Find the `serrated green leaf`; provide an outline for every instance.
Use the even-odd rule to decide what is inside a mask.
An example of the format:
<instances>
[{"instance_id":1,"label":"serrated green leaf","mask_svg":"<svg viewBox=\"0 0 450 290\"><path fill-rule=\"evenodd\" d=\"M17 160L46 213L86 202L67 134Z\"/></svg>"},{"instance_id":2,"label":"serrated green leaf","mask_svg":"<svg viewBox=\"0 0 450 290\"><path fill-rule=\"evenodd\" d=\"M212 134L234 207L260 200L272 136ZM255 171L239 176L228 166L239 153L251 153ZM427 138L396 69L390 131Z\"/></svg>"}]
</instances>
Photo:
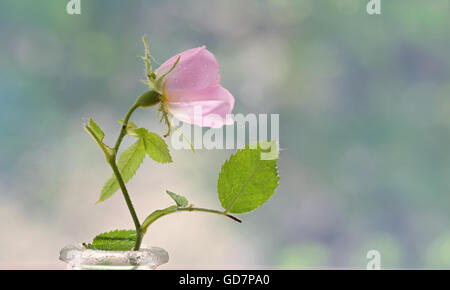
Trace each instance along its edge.
<instances>
[{"instance_id":1,"label":"serrated green leaf","mask_svg":"<svg viewBox=\"0 0 450 290\"><path fill-rule=\"evenodd\" d=\"M86 248L91 249L110 251L126 251L131 250L134 246L136 242L136 230L115 230L113 231L107 232L97 235L94 239L92 243L85 245Z\"/></svg>"},{"instance_id":2,"label":"serrated green leaf","mask_svg":"<svg viewBox=\"0 0 450 290\"><path fill-rule=\"evenodd\" d=\"M91 127L92 132L98 140L102 141L104 137L104 133L98 125L94 122L92 118L90 118L89 125L90 129Z\"/></svg>"},{"instance_id":3,"label":"serrated green leaf","mask_svg":"<svg viewBox=\"0 0 450 290\"><path fill-rule=\"evenodd\" d=\"M188 200L184 197L170 191L166 190L166 193L174 200L178 207L184 207L188 206Z\"/></svg>"},{"instance_id":4,"label":"serrated green leaf","mask_svg":"<svg viewBox=\"0 0 450 290\"><path fill-rule=\"evenodd\" d=\"M126 183L133 177L143 160L145 156L145 148L143 139L139 139L138 141L125 150L123 152L120 156L117 165L124 181ZM100 197L97 203L105 200L113 195L119 188L119 184L114 174L105 184L102 189Z\"/></svg>"},{"instance_id":5,"label":"serrated green leaf","mask_svg":"<svg viewBox=\"0 0 450 290\"><path fill-rule=\"evenodd\" d=\"M243 213L251 211L260 206L268 200L275 191L278 185L279 178L277 170L277 159L269 160L264 160L264 153L268 152L260 147L267 148L266 142L262 147L259 143L256 149L250 149L248 146L230 157L223 165L218 180L218 192L220 201L226 212L235 213Z\"/></svg>"},{"instance_id":6,"label":"serrated green leaf","mask_svg":"<svg viewBox=\"0 0 450 290\"><path fill-rule=\"evenodd\" d=\"M145 150L149 157L155 161L161 163L169 163L173 161L169 152L168 146L164 140L158 135L156 133L150 132L144 128L134 129L134 133L144 141Z\"/></svg>"},{"instance_id":7,"label":"serrated green leaf","mask_svg":"<svg viewBox=\"0 0 450 290\"><path fill-rule=\"evenodd\" d=\"M136 239L136 231L134 230L112 230L114 231L105 232L98 235L94 238L94 241L99 240L131 240L135 241Z\"/></svg>"}]
</instances>

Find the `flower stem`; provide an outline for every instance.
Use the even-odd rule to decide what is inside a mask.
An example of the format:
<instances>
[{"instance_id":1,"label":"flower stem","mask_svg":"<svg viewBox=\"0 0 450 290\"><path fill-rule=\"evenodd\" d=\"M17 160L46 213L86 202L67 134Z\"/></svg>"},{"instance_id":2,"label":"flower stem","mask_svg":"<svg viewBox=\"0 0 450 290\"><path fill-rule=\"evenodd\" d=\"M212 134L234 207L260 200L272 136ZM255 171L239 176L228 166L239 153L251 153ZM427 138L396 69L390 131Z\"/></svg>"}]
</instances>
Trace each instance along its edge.
<instances>
[{"instance_id":1,"label":"flower stem","mask_svg":"<svg viewBox=\"0 0 450 290\"><path fill-rule=\"evenodd\" d=\"M201 212L212 213L225 216L239 223L243 222L242 221L236 217L229 214L225 212L216 210L201 208L189 207L181 208L174 206L172 206L161 210L157 210L152 213L146 218L142 224L141 229L141 231L144 235L146 232L148 227L157 220L162 217L176 212L183 212L187 211L190 212L194 211Z\"/></svg>"},{"instance_id":2,"label":"flower stem","mask_svg":"<svg viewBox=\"0 0 450 290\"><path fill-rule=\"evenodd\" d=\"M112 156L108 161L111 167L118 182L125 200L128 208L132 217L136 230L136 242L134 248L135 251L139 250L142 240L142 235L140 223L130 197L124 181L116 163L116 159L117 153L120 147L121 142L126 134L126 129L130 118L132 114L139 106L135 104L130 108L125 117L122 126L119 136L114 147Z\"/></svg>"},{"instance_id":3,"label":"flower stem","mask_svg":"<svg viewBox=\"0 0 450 290\"><path fill-rule=\"evenodd\" d=\"M119 137L118 138L114 147L114 154L117 154L118 151L121 143L123 139L126 134L126 130L127 128L128 122L132 114L139 106L136 104L134 104L129 110L126 115L123 121L122 126Z\"/></svg>"},{"instance_id":4,"label":"flower stem","mask_svg":"<svg viewBox=\"0 0 450 290\"><path fill-rule=\"evenodd\" d=\"M178 211L194 211L203 212L212 213L225 216L239 223L243 222L240 219L225 212L216 210L201 208L187 207L189 208L179 208Z\"/></svg>"},{"instance_id":5,"label":"flower stem","mask_svg":"<svg viewBox=\"0 0 450 290\"><path fill-rule=\"evenodd\" d=\"M115 176L118 181L119 185L121 189L127 205L134 222L136 229L137 238L134 250L139 250L140 244L142 240L142 235L141 230L140 223L133 205L122 177L120 172L117 166L115 161L114 161L110 163L110 164L113 170Z\"/></svg>"}]
</instances>

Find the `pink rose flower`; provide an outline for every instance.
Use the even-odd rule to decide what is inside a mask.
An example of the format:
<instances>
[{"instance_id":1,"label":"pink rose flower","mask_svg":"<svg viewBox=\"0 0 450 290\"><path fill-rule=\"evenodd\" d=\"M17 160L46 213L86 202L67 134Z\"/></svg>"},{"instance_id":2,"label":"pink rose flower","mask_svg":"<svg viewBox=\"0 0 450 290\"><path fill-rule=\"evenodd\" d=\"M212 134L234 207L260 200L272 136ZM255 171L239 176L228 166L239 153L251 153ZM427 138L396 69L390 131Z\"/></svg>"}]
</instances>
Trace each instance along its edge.
<instances>
[{"instance_id":1,"label":"pink rose flower","mask_svg":"<svg viewBox=\"0 0 450 290\"><path fill-rule=\"evenodd\" d=\"M155 72L157 78L168 72L169 72L179 57L180 58L174 69L163 79L162 88L162 92L163 104L166 110L179 120L204 127L219 128L226 124L229 125L234 123L230 115L235 102L234 98L229 91L219 85L220 79L218 64L214 55L203 46L187 50L172 57L161 65Z\"/></svg>"}]
</instances>

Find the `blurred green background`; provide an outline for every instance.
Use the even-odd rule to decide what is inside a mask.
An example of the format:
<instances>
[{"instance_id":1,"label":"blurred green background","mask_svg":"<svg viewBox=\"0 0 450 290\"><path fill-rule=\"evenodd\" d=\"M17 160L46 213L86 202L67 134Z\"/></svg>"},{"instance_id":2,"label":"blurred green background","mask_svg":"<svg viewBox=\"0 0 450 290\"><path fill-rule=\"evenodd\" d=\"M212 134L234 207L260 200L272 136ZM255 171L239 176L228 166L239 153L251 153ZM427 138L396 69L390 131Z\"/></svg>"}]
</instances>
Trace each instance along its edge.
<instances>
[{"instance_id":1,"label":"blurred green background","mask_svg":"<svg viewBox=\"0 0 450 290\"><path fill-rule=\"evenodd\" d=\"M0 5L0 241L0 268L65 268L58 260L58 252L63 245L91 240L97 233L115 228L132 228L132 221L120 194L95 206L102 184L111 174L102 154L84 131L81 125L92 116L105 129L108 143L114 142L119 129L118 122L135 98L147 88L138 81L143 78L143 65L137 56L144 53L140 37L145 34L150 38L152 54L160 64L173 54L202 44L215 54L220 64L222 83L236 98L235 113L280 113L280 144L283 149L279 163L281 179L279 189L268 203L242 218L241 226L221 217L193 213L169 216L151 226L143 243L163 247L171 254L171 261L164 268L366 268L366 252L373 249L380 251L382 268L450 268L450 153L450 16L448 0L382 0L382 15L370 16L366 13L366 0L244 0L147 1L81 0L82 15L68 15L64 9L68 1L56 0L51 1L1 0ZM128 186L140 217L171 202L164 192L166 188L187 196L195 205L220 208L216 193L217 177L221 164L233 150L199 151L173 150L174 163L162 166L148 160ZM136 112L133 120L160 133L165 129L155 121L155 109Z\"/></svg>"}]
</instances>

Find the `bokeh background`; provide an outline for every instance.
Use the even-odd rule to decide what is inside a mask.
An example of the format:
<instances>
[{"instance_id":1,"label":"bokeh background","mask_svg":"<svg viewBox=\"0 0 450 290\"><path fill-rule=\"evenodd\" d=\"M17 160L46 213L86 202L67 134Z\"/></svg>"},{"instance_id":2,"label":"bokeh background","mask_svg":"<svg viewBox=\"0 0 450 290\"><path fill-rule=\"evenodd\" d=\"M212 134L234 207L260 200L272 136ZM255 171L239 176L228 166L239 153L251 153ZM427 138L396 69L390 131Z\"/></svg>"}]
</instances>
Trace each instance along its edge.
<instances>
[{"instance_id":1,"label":"bokeh background","mask_svg":"<svg viewBox=\"0 0 450 290\"><path fill-rule=\"evenodd\" d=\"M68 1L1 0L0 9L0 268L65 268L58 258L59 250L66 244L89 241L99 232L117 228L132 228L133 224L120 194L95 206L102 184L111 174L102 154L81 126L92 116L106 131L106 141L113 143L119 130L117 122L137 96L147 88L139 81L143 76L141 35L150 37L152 54L160 64L175 53L204 44L217 56L221 68L222 82L236 97L235 113L280 113L280 144L284 149L279 160L280 187L270 201L253 213L241 216L244 222L239 225L221 217L197 213L173 215L160 220L151 227L143 243L163 247L171 254L171 261L163 269L201 268L366 268L366 252L375 249L381 252L381 268L450 268L450 153L450 13L448 0L382 0L382 15L370 16L366 13L366 0L232 0L156 1L82 0L82 14L70 16L64 11ZM200 150L193 154L188 150L172 150L175 163L162 166L148 159L128 186L141 220L152 210L170 205L171 201L164 192L166 188L187 196L196 205L220 209L216 191L216 181L221 164L233 150ZM157 123L154 109L136 112L132 120L162 133L165 128Z\"/></svg>"}]
</instances>

